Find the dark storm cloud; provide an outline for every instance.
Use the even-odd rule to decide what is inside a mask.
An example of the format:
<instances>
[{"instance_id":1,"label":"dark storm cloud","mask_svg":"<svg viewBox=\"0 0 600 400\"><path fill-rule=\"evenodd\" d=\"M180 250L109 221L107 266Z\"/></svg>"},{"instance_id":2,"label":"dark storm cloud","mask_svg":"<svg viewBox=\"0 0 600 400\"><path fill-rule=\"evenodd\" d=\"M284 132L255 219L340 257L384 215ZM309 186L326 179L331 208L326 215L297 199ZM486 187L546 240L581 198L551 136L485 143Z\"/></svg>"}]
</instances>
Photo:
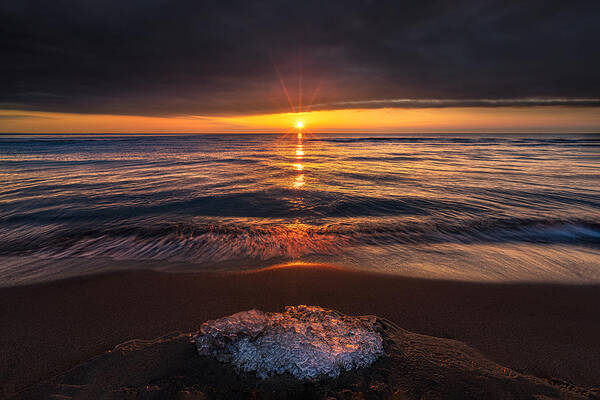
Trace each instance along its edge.
<instances>
[{"instance_id":1,"label":"dark storm cloud","mask_svg":"<svg viewBox=\"0 0 600 400\"><path fill-rule=\"evenodd\" d=\"M571 106L594 107L600 106L600 99L588 98L584 99L570 98L523 98L519 99L390 99L376 100L354 101L347 101L319 104L312 106L316 109L338 109L361 108L438 108L461 107L516 107L539 106Z\"/></svg>"},{"instance_id":2,"label":"dark storm cloud","mask_svg":"<svg viewBox=\"0 0 600 400\"><path fill-rule=\"evenodd\" d=\"M298 85L302 76L302 105L312 102L317 108L458 106L545 105L597 106L600 95L600 2L550 1L507 2L501 1L305 1L299 2L265 1L224 2L148 0L108 1L85 0L69 1L4 1L0 6L0 107L54 111L157 115L261 113L291 110L277 75L282 76L294 105L298 104Z\"/></svg>"},{"instance_id":3,"label":"dark storm cloud","mask_svg":"<svg viewBox=\"0 0 600 400\"><path fill-rule=\"evenodd\" d=\"M0 121L3 120L30 120L35 119L33 120L44 119L42 120L50 119L54 119L53 117L47 116L36 115L18 114L0 114Z\"/></svg>"}]
</instances>

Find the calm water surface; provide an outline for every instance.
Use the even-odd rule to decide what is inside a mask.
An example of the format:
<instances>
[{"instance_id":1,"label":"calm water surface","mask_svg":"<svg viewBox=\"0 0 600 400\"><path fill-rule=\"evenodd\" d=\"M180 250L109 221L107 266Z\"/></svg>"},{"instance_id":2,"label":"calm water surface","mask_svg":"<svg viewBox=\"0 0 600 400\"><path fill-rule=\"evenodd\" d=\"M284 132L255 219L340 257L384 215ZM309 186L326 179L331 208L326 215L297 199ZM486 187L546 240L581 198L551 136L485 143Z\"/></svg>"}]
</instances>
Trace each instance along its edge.
<instances>
[{"instance_id":1,"label":"calm water surface","mask_svg":"<svg viewBox=\"0 0 600 400\"><path fill-rule=\"evenodd\" d=\"M302 139L294 135L143 136L117 137L0 136L0 286L44 280L111 269L146 268L165 270L231 270L252 269L290 261L329 262L357 269L374 270L413 276L467 280L600 282L600 136L395 136L305 135Z\"/></svg>"}]
</instances>

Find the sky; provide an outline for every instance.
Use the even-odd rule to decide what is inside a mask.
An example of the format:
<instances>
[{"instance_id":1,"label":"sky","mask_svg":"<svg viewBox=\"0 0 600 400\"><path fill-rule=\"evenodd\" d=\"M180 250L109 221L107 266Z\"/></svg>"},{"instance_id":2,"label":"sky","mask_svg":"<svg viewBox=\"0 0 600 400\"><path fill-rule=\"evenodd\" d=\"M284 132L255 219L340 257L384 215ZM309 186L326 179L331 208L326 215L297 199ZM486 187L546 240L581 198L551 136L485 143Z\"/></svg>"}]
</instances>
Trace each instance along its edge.
<instances>
[{"instance_id":1,"label":"sky","mask_svg":"<svg viewBox=\"0 0 600 400\"><path fill-rule=\"evenodd\" d=\"M263 1L71 0L43 1L23 0L0 2L0 132L60 133L281 132L292 130L296 120L303 120L307 130L317 132L600 132L600 1L369 1Z\"/></svg>"}]
</instances>

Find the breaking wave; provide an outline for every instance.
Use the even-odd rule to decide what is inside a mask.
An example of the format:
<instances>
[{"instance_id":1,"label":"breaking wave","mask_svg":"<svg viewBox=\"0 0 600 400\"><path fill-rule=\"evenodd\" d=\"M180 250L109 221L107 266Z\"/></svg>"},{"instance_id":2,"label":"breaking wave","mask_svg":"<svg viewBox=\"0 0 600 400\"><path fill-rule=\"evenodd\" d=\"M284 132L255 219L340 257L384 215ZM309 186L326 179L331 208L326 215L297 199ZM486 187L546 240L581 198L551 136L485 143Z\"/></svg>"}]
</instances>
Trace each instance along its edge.
<instances>
[{"instance_id":1,"label":"breaking wave","mask_svg":"<svg viewBox=\"0 0 600 400\"><path fill-rule=\"evenodd\" d=\"M22 227L17 231L10 229L0 229L0 255L13 255L26 254L50 258L62 258L79 257L90 258L105 257L117 259L150 260L172 260L203 263L208 262L220 262L247 258L257 260L283 259L290 260L309 255L339 255L349 248L367 245L375 246L394 245L455 243L460 244L493 243L579 244L596 247L600 245L600 223L592 221L558 220L489 220L455 224L441 223L423 223L387 224L383 223L343 224L331 224L318 227L304 224L256 225L213 225L165 224L146 227L118 227L110 229L70 231L66 228L54 226L43 229L39 227Z\"/></svg>"}]
</instances>

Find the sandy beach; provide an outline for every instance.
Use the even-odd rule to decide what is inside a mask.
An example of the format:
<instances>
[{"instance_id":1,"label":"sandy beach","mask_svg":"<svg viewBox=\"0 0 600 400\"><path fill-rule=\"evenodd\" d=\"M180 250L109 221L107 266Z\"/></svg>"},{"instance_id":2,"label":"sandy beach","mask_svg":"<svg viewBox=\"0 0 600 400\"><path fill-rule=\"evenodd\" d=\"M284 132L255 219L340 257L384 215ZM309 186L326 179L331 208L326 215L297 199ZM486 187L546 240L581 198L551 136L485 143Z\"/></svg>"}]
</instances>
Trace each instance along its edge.
<instances>
[{"instance_id":1,"label":"sandy beach","mask_svg":"<svg viewBox=\"0 0 600 400\"><path fill-rule=\"evenodd\" d=\"M82 277L47 283L0 289L0 331L2 395L9 396L31 385L59 374L130 339L151 339L173 331L192 332L204 321L254 308L266 311L280 311L285 305L306 304L325 306L352 315L370 314L385 318L412 332L461 341L480 351L489 359L523 373L545 378L555 378L590 388L600 384L600 320L597 306L600 302L600 287L596 285L580 286L549 284L489 284L426 280L350 271L324 265L293 265L248 273L192 273L124 272Z\"/></svg>"}]
</instances>

